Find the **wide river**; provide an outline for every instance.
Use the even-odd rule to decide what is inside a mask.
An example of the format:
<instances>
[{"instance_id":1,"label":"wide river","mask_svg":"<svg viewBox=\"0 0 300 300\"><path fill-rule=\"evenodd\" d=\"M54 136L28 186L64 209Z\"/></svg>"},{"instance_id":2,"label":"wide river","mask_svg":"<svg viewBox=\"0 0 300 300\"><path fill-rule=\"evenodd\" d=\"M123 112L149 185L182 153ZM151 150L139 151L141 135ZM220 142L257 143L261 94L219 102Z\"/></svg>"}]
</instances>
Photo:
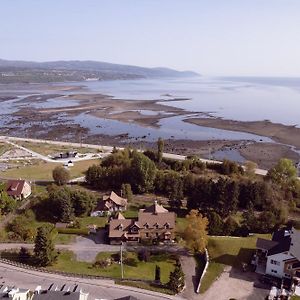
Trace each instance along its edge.
<instances>
[{"instance_id":1,"label":"wide river","mask_svg":"<svg viewBox=\"0 0 300 300\"><path fill-rule=\"evenodd\" d=\"M125 99L147 99L151 100L155 99L182 98L188 98L191 100L171 102L170 105L198 112L206 112L212 115L235 120L246 121L269 120L273 122L280 123L287 125L300 125L300 78L243 78L239 77L233 78L220 78L195 77L191 78L171 79L159 79L111 81L89 81L78 84L87 86L91 91L111 95L116 98Z\"/></svg>"}]
</instances>

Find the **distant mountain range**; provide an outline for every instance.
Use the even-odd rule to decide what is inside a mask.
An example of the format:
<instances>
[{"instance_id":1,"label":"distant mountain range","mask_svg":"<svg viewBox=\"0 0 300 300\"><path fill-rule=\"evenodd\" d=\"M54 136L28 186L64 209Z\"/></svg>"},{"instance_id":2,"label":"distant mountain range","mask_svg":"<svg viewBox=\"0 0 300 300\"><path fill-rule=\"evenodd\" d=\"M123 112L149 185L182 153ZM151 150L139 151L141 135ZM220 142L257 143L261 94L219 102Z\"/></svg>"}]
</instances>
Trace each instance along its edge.
<instances>
[{"instance_id":1,"label":"distant mountain range","mask_svg":"<svg viewBox=\"0 0 300 300\"><path fill-rule=\"evenodd\" d=\"M179 71L167 68L148 68L135 66L115 64L95 61L62 61L44 62L16 61L4 60L0 59L0 83L16 83L27 82L25 83L50 82L81 81L88 80L107 80L130 79L149 78L172 77L183 77L200 76L196 73L191 71Z\"/></svg>"}]
</instances>

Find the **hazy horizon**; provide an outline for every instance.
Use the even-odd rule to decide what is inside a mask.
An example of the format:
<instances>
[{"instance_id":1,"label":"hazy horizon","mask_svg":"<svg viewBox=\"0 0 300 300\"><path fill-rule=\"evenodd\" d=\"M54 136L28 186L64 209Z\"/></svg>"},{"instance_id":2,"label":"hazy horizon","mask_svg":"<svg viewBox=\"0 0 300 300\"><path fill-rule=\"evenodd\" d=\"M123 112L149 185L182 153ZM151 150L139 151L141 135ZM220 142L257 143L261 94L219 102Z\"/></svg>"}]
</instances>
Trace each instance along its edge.
<instances>
[{"instance_id":1,"label":"hazy horizon","mask_svg":"<svg viewBox=\"0 0 300 300\"><path fill-rule=\"evenodd\" d=\"M246 1L232 0L225 1L217 0L206 1L196 0L183 1L175 0L129 0L105 0L101 1L91 0L63 0L55 2L47 0L39 2L34 0L16 1L2 0L0 6L1 15L0 26L4 29L0 33L1 46L0 51L0 58L11 60L40 61L73 60L90 60L145 67L165 67L183 71L190 70L204 75L225 76L237 76L300 77L300 61L298 57L300 50L299 31L300 25L300 2L296 0L251 0Z\"/></svg>"}]
</instances>

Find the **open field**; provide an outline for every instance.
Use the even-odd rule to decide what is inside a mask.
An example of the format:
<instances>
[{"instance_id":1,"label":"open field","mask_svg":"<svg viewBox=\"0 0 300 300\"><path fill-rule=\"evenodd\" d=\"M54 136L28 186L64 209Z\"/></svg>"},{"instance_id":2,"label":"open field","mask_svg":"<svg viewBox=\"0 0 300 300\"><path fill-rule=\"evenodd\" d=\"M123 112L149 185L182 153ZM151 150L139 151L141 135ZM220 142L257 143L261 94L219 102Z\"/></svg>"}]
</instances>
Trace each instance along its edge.
<instances>
[{"instance_id":1,"label":"open field","mask_svg":"<svg viewBox=\"0 0 300 300\"><path fill-rule=\"evenodd\" d=\"M2 142L0 142L0 156L6 152L7 151L13 148L12 147L12 146L6 143Z\"/></svg>"},{"instance_id":2,"label":"open field","mask_svg":"<svg viewBox=\"0 0 300 300\"><path fill-rule=\"evenodd\" d=\"M64 145L57 145L49 143L28 142L20 141L15 143L19 145L29 149L40 154L48 156L49 155L53 155L61 152L72 151L78 152L83 154L86 153L97 153L101 150L98 150L93 148L79 147L75 147L71 145L70 146Z\"/></svg>"},{"instance_id":3,"label":"open field","mask_svg":"<svg viewBox=\"0 0 300 300\"><path fill-rule=\"evenodd\" d=\"M258 235L243 238L227 237L209 237L208 245L208 249L210 260L209 266L205 275L203 279L201 287L200 292L203 293L207 290L216 279L216 278L220 276L224 269L226 265L241 269L243 262L248 264L250 260L256 246L256 241L258 237L266 238L270 238L270 235L256 234Z\"/></svg>"},{"instance_id":4,"label":"open field","mask_svg":"<svg viewBox=\"0 0 300 300\"><path fill-rule=\"evenodd\" d=\"M25 178L28 180L52 180L52 172L55 167L60 164L55 163L51 163L38 160L32 160L27 164L23 163L19 163L17 167L9 169L5 171L0 173L0 178L14 178L18 179L21 178ZM97 159L90 160L86 160L82 161L74 162L74 166L69 168L71 179L79 177L84 176L84 172L88 169L88 167L98 163L100 161Z\"/></svg>"}]
</instances>

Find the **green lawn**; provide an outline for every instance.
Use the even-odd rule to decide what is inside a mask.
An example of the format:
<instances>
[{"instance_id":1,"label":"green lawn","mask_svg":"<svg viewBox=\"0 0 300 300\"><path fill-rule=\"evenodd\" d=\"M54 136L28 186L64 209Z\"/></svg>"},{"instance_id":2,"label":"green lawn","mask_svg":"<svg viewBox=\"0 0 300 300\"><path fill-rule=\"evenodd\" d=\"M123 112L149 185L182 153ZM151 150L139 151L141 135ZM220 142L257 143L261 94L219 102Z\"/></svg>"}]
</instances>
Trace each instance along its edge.
<instances>
[{"instance_id":1,"label":"green lawn","mask_svg":"<svg viewBox=\"0 0 300 300\"><path fill-rule=\"evenodd\" d=\"M77 261L74 254L69 251L64 251L59 254L57 262L52 266L48 268L52 270L57 270L66 272L82 274L97 275L107 277L112 277L117 279L121 279L121 272L120 265L116 263L104 268L94 268L92 263ZM139 262L138 260L138 266L136 267L124 265L124 278L133 279L154 280L155 272L155 266L158 265L161 267L161 279L162 283L167 283L169 279L169 273L174 270L175 259L170 258L163 261ZM110 257L112 253L102 253L98 255L97 259ZM137 253L128 253L128 257L135 257L136 259Z\"/></svg>"},{"instance_id":2,"label":"green lawn","mask_svg":"<svg viewBox=\"0 0 300 300\"><path fill-rule=\"evenodd\" d=\"M75 242L76 236L77 235L72 234L68 234L58 233L56 237L54 239L54 243L57 244L70 244L74 242Z\"/></svg>"},{"instance_id":3,"label":"green lawn","mask_svg":"<svg viewBox=\"0 0 300 300\"><path fill-rule=\"evenodd\" d=\"M84 228L89 225L97 225L99 227L103 228L107 224L108 218L106 217L83 217L81 218L77 218L80 222L81 223L81 227Z\"/></svg>"},{"instance_id":4,"label":"green lawn","mask_svg":"<svg viewBox=\"0 0 300 300\"><path fill-rule=\"evenodd\" d=\"M176 220L176 231L179 235L183 233L188 224L187 219L182 217L177 217Z\"/></svg>"},{"instance_id":5,"label":"green lawn","mask_svg":"<svg viewBox=\"0 0 300 300\"><path fill-rule=\"evenodd\" d=\"M25 178L29 180L52 180L52 172L54 168L60 165L59 163L51 163L43 161L37 160L32 160L30 165L19 165L18 167L7 170L1 173L1 178ZM74 162L74 166L69 168L70 172L71 178L75 178L79 177L84 176L84 172L91 166L98 163L100 159L93 159L89 160Z\"/></svg>"},{"instance_id":6,"label":"green lawn","mask_svg":"<svg viewBox=\"0 0 300 300\"><path fill-rule=\"evenodd\" d=\"M257 235L249 237L244 238L222 237L209 237L208 246L208 250L210 258L209 266L205 275L203 279L200 291L201 293L205 292L222 272L225 265L232 266L236 268L241 268L242 262L249 263L250 260L255 248L257 238L260 237L270 239L270 235Z\"/></svg>"}]
</instances>

